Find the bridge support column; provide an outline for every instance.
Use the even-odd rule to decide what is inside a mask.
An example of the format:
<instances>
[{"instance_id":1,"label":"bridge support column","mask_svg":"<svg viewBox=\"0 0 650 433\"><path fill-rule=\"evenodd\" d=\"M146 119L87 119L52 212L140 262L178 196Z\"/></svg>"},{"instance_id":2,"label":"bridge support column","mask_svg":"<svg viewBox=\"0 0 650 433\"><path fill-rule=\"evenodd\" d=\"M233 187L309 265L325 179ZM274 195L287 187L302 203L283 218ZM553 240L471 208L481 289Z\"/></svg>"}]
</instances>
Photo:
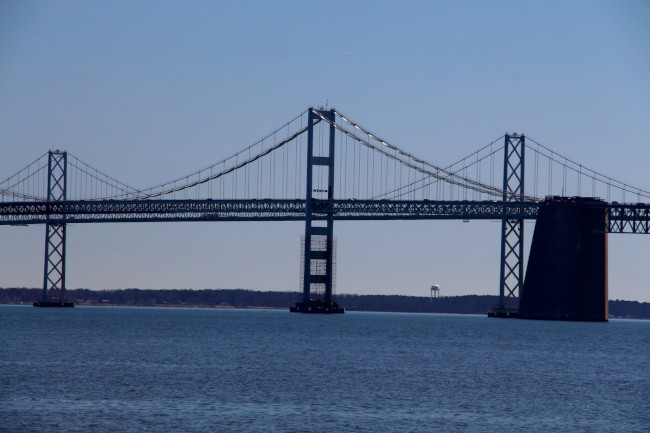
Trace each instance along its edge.
<instances>
[{"instance_id":1,"label":"bridge support column","mask_svg":"<svg viewBox=\"0 0 650 433\"><path fill-rule=\"evenodd\" d=\"M607 234L607 211L602 201L595 198L557 198L549 199L540 206L531 247L525 281L520 298L519 317L529 319L587 321L608 321Z\"/></svg>"},{"instance_id":2,"label":"bridge support column","mask_svg":"<svg viewBox=\"0 0 650 433\"><path fill-rule=\"evenodd\" d=\"M305 219L305 234L303 240L302 255L302 300L289 310L293 312L312 313L343 313L344 309L333 301L335 244L333 237L333 215L331 210L323 212L323 204L334 199L335 129L333 125L335 121L335 110L326 111L310 109L308 114L307 177ZM331 122L328 129L329 141L323 148L328 150L327 156L323 155L314 156L314 126L322 121L321 116ZM314 168L327 171L327 185L314 185ZM327 201L318 198L327 193Z\"/></svg>"},{"instance_id":3,"label":"bridge support column","mask_svg":"<svg viewBox=\"0 0 650 433\"><path fill-rule=\"evenodd\" d=\"M65 215L52 215L48 212L46 225L43 285L42 299L34 303L34 307L73 307L75 303L65 300L66 234L66 223L50 221L55 217L60 220ZM49 151L48 168L48 189L47 202L66 201L67 168L67 152Z\"/></svg>"},{"instance_id":4,"label":"bridge support column","mask_svg":"<svg viewBox=\"0 0 650 433\"><path fill-rule=\"evenodd\" d=\"M516 299L523 285L524 242L524 220L502 218L501 254L500 267L499 305L488 315L498 317L511 317L516 316ZM503 202L523 201L524 195L525 135L505 134L504 157Z\"/></svg>"}]
</instances>

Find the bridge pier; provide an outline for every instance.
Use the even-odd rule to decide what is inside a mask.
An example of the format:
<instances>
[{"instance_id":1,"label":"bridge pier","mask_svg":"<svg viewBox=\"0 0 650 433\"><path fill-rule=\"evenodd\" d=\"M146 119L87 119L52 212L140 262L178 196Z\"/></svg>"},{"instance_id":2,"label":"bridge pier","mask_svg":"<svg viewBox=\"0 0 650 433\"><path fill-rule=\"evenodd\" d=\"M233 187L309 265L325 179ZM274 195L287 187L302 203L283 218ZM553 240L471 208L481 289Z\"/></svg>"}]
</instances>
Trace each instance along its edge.
<instances>
[{"instance_id":1,"label":"bridge pier","mask_svg":"<svg viewBox=\"0 0 650 433\"><path fill-rule=\"evenodd\" d=\"M334 272L334 253L335 243L333 237L334 218L332 212L326 213L324 226L322 219L314 219L314 208L320 200L318 194L327 193L327 199L331 201L334 197L335 133L334 123L335 119L335 110L317 111L311 108L308 115L307 172L307 178L305 216L305 234L303 239L302 258L302 287L303 291L302 300L290 308L290 312L333 314L331 313L343 313L344 309L333 300ZM329 132L328 155L314 155L314 125L322 121L321 116L330 121L329 126ZM322 184L314 189L314 167L324 167L327 171L327 184L325 189Z\"/></svg>"},{"instance_id":2,"label":"bridge pier","mask_svg":"<svg viewBox=\"0 0 650 433\"><path fill-rule=\"evenodd\" d=\"M532 243L524 285L520 296L519 317L527 319L585 321L608 321L607 234L607 210L603 201L592 198L555 198L549 199L540 206Z\"/></svg>"}]
</instances>

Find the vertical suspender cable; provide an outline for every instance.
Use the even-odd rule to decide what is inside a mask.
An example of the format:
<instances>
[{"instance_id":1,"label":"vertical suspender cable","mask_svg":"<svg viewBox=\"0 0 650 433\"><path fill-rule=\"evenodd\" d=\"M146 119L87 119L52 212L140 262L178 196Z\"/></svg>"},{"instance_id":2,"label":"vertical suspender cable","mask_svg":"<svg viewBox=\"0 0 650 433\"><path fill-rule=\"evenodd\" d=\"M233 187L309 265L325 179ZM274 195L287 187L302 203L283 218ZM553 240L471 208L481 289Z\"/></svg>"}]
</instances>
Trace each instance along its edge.
<instances>
[{"instance_id":1,"label":"vertical suspender cable","mask_svg":"<svg viewBox=\"0 0 650 433\"><path fill-rule=\"evenodd\" d=\"M366 157L366 199L370 198L369 195L369 178L370 180L369 172L370 162L369 153L370 151L368 147L365 147ZM370 141L370 138L368 138L368 141Z\"/></svg>"},{"instance_id":2,"label":"vertical suspender cable","mask_svg":"<svg viewBox=\"0 0 650 433\"><path fill-rule=\"evenodd\" d=\"M271 191L268 198L275 198L275 186L276 180L275 182L276 168L276 153L274 149L269 156L270 171L270 175ZM274 147L277 143L276 132L274 134Z\"/></svg>"},{"instance_id":3,"label":"vertical suspender cable","mask_svg":"<svg viewBox=\"0 0 650 433\"><path fill-rule=\"evenodd\" d=\"M375 173L375 155L376 153L373 148L372 153L372 171L371 190L371 197L374 197L375 177L374 179Z\"/></svg>"},{"instance_id":4,"label":"vertical suspender cable","mask_svg":"<svg viewBox=\"0 0 650 433\"><path fill-rule=\"evenodd\" d=\"M565 157L565 162L563 166L563 177L562 192L562 196L566 196L566 190L567 170L567 162Z\"/></svg>"},{"instance_id":5,"label":"vertical suspender cable","mask_svg":"<svg viewBox=\"0 0 650 433\"><path fill-rule=\"evenodd\" d=\"M357 173L355 173L357 164L356 161L357 145L356 141L353 145L353 161L351 173L352 177L352 198L357 198L356 188L357 182Z\"/></svg>"},{"instance_id":6,"label":"vertical suspender cable","mask_svg":"<svg viewBox=\"0 0 650 433\"><path fill-rule=\"evenodd\" d=\"M553 195L553 169L552 165L554 161L553 160L552 155L553 157L553 153L551 151L551 157L547 160L549 160L549 171L548 178L549 190L547 195Z\"/></svg>"},{"instance_id":7,"label":"vertical suspender cable","mask_svg":"<svg viewBox=\"0 0 650 433\"><path fill-rule=\"evenodd\" d=\"M593 173L592 180L592 197L596 197L596 180L595 173L591 172Z\"/></svg>"},{"instance_id":8,"label":"vertical suspender cable","mask_svg":"<svg viewBox=\"0 0 650 433\"><path fill-rule=\"evenodd\" d=\"M583 166L579 165L578 178L578 184L577 186L578 190L577 195L580 196L581 194L581 183L582 171L582 167Z\"/></svg>"},{"instance_id":9,"label":"vertical suspender cable","mask_svg":"<svg viewBox=\"0 0 650 433\"><path fill-rule=\"evenodd\" d=\"M538 169L539 149L539 145L537 146L537 150L535 153L535 161L534 182L534 196L537 197L538 195Z\"/></svg>"},{"instance_id":10,"label":"vertical suspender cable","mask_svg":"<svg viewBox=\"0 0 650 433\"><path fill-rule=\"evenodd\" d=\"M494 159L493 144L490 144L490 186L494 187L495 186L494 179Z\"/></svg>"}]
</instances>

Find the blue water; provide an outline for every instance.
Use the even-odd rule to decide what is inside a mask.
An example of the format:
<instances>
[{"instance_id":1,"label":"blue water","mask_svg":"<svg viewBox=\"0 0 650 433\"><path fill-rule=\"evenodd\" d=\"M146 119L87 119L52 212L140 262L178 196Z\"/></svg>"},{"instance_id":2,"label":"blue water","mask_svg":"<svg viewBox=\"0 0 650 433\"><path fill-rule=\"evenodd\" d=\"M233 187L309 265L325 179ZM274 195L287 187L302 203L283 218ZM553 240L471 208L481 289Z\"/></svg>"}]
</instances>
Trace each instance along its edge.
<instances>
[{"instance_id":1,"label":"blue water","mask_svg":"<svg viewBox=\"0 0 650 433\"><path fill-rule=\"evenodd\" d=\"M14 306L0 306L0 432L216 432L220 431L343 432L650 432L650 321L612 321L608 323L572 323L493 319L471 316L370 313L347 313L341 316L297 315L282 311L82 307L61 310Z\"/></svg>"}]
</instances>

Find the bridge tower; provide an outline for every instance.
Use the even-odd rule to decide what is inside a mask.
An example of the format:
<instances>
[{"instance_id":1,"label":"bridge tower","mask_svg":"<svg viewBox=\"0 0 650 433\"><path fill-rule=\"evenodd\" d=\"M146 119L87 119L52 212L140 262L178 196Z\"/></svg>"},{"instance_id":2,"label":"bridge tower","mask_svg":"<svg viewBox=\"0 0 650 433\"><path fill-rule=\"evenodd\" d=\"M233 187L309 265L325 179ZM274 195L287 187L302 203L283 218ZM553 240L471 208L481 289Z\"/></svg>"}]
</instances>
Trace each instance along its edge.
<instances>
[{"instance_id":1,"label":"bridge tower","mask_svg":"<svg viewBox=\"0 0 650 433\"><path fill-rule=\"evenodd\" d=\"M291 307L290 312L315 313L343 313L344 309L333 301L334 269L334 263L333 214L324 201L319 198L323 193L327 193L327 201L334 200L335 134L335 111L310 108L308 116L307 170L306 183L305 230L302 253L302 301L296 303L296 307ZM327 118L328 124L328 145L322 147L322 151L327 150L327 155L315 155L314 136L314 126L322 121ZM322 186L314 190L314 167L325 167L327 174L327 183L326 192Z\"/></svg>"},{"instance_id":2,"label":"bridge tower","mask_svg":"<svg viewBox=\"0 0 650 433\"><path fill-rule=\"evenodd\" d=\"M499 300L498 306L495 310L495 314L508 316L513 312L514 302L510 301L518 296L523 286L524 276L523 270L524 258L524 219L514 219L502 218ZM504 135L504 159L503 202L524 201L525 136L514 133Z\"/></svg>"},{"instance_id":3,"label":"bridge tower","mask_svg":"<svg viewBox=\"0 0 650 433\"><path fill-rule=\"evenodd\" d=\"M47 198L48 206L46 224L43 287L42 299L34 303L34 307L73 307L74 303L65 300L66 230L66 223L58 221L66 216L61 214L51 214L50 203L66 201L67 169L67 152L57 150L48 152L48 165Z\"/></svg>"}]
</instances>

